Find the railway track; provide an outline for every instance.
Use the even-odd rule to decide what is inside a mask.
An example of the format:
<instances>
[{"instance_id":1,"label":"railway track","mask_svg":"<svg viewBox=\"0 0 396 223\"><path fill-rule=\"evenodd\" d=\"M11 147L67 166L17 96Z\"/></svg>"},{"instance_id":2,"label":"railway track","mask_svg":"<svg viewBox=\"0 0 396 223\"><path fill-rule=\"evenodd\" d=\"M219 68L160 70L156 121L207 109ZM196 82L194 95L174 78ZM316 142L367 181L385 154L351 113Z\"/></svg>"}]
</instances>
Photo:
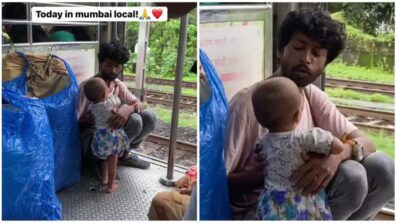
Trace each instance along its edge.
<instances>
[{"instance_id":1,"label":"railway track","mask_svg":"<svg viewBox=\"0 0 396 223\"><path fill-rule=\"evenodd\" d=\"M351 122L358 127L364 129L368 129L374 131L383 131L388 134L394 134L394 113L370 109L366 109L347 106L337 105L337 107L347 118Z\"/></svg>"},{"instance_id":2,"label":"railway track","mask_svg":"<svg viewBox=\"0 0 396 223\"><path fill-rule=\"evenodd\" d=\"M170 80L158 78L150 78L146 77L144 81L148 84L165 85L170 86L174 86L174 80ZM193 82L182 81L182 87L186 88L190 88L197 89L197 83ZM124 81L135 81L135 76L124 75Z\"/></svg>"},{"instance_id":3,"label":"railway track","mask_svg":"<svg viewBox=\"0 0 396 223\"><path fill-rule=\"evenodd\" d=\"M150 90L146 90L145 96L145 100L150 104L159 104L163 105L167 107L172 107L173 103L173 94L165 93L157 91ZM181 99L180 104L179 104L182 109L187 109L196 111L197 109L197 99L196 97L188 96L182 96ZM132 93L137 90L133 88L132 88L128 88Z\"/></svg>"},{"instance_id":4,"label":"railway track","mask_svg":"<svg viewBox=\"0 0 396 223\"><path fill-rule=\"evenodd\" d=\"M390 96L394 96L394 85L386 84L376 83L361 81L352 80L340 79L326 78L325 83L325 87L334 88L340 88L352 90L364 93L369 93L371 94L378 93Z\"/></svg>"},{"instance_id":5,"label":"railway track","mask_svg":"<svg viewBox=\"0 0 396 223\"><path fill-rule=\"evenodd\" d=\"M177 141L176 145L176 149L182 150L184 151L196 153L197 151L197 146L198 145L183 141ZM167 146L169 146L170 143L170 139L169 138L157 135L152 134L148 136L146 140L150 142Z\"/></svg>"}]
</instances>

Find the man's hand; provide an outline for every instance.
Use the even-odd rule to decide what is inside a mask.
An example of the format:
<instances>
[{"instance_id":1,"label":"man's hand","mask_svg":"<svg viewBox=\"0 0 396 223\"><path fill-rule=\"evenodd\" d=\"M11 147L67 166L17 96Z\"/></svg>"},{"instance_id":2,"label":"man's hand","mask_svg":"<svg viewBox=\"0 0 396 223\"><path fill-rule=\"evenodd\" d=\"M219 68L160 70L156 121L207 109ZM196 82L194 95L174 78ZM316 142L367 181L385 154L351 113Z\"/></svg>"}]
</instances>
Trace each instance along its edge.
<instances>
[{"instance_id":1,"label":"man's hand","mask_svg":"<svg viewBox=\"0 0 396 223\"><path fill-rule=\"evenodd\" d=\"M115 111L116 110L112 110L113 116L109 118L107 122L110 128L114 129L118 129L120 128L126 123L127 119L126 119Z\"/></svg>"},{"instance_id":2,"label":"man's hand","mask_svg":"<svg viewBox=\"0 0 396 223\"><path fill-rule=\"evenodd\" d=\"M266 167L268 163L266 159L267 157L263 150L255 150L254 157L254 159L253 168L246 169L245 173L244 171L246 182L250 182L257 187L261 187L264 183L264 179L267 174L266 169Z\"/></svg>"},{"instance_id":3,"label":"man's hand","mask_svg":"<svg viewBox=\"0 0 396 223\"><path fill-rule=\"evenodd\" d=\"M323 155L319 154L310 153L309 155L304 152L300 154L306 164L301 165L293 174L290 179L294 184L294 188L298 190L302 189L304 195L314 195L327 186L335 174L340 163L339 154L332 154L328 156Z\"/></svg>"},{"instance_id":4,"label":"man's hand","mask_svg":"<svg viewBox=\"0 0 396 223\"><path fill-rule=\"evenodd\" d=\"M266 171L266 167L268 163L266 159L267 159L267 157L262 147L258 144L257 143L255 149L254 154L254 158L256 170L258 173L261 178L262 176L262 182L264 182L264 175L265 177L267 173Z\"/></svg>"},{"instance_id":5,"label":"man's hand","mask_svg":"<svg viewBox=\"0 0 396 223\"><path fill-rule=\"evenodd\" d=\"M82 115L78 122L80 128L87 128L91 127L95 125L95 121L94 117L90 111L86 112L83 116Z\"/></svg>"},{"instance_id":6,"label":"man's hand","mask_svg":"<svg viewBox=\"0 0 396 223\"><path fill-rule=\"evenodd\" d=\"M145 108L143 103L139 100L135 99L137 100L133 100L132 103L129 104L134 106L136 111L140 111L140 112L144 110L144 108Z\"/></svg>"},{"instance_id":7,"label":"man's hand","mask_svg":"<svg viewBox=\"0 0 396 223\"><path fill-rule=\"evenodd\" d=\"M234 195L238 196L242 193L251 192L251 191L259 188L264 185L264 179L267 174L266 170L267 162L267 157L262 149L256 146L254 154L253 153L254 158L254 162L252 167L241 172L238 172L229 174L228 177L229 186L231 195L236 194Z\"/></svg>"}]
</instances>

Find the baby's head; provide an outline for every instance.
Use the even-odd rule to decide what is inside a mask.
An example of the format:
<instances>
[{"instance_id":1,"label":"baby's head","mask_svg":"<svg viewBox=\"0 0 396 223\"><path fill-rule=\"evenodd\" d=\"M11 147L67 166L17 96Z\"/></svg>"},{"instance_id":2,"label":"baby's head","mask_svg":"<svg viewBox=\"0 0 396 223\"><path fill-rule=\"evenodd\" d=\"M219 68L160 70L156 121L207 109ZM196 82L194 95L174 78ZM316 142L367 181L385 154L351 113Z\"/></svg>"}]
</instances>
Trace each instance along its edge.
<instances>
[{"instance_id":1,"label":"baby's head","mask_svg":"<svg viewBox=\"0 0 396 223\"><path fill-rule=\"evenodd\" d=\"M97 103L105 101L107 93L107 90L108 88L104 80L100 78L96 78L96 77L88 80L84 86L84 93L86 97L88 100L94 102L92 103Z\"/></svg>"},{"instance_id":2,"label":"baby's head","mask_svg":"<svg viewBox=\"0 0 396 223\"><path fill-rule=\"evenodd\" d=\"M296 124L299 120L302 100L299 88L297 86L293 81L288 78L282 77L274 77L266 80L258 85L254 90L252 96L252 102L256 118L261 125L270 131L290 131L290 128L294 129Z\"/></svg>"}]
</instances>

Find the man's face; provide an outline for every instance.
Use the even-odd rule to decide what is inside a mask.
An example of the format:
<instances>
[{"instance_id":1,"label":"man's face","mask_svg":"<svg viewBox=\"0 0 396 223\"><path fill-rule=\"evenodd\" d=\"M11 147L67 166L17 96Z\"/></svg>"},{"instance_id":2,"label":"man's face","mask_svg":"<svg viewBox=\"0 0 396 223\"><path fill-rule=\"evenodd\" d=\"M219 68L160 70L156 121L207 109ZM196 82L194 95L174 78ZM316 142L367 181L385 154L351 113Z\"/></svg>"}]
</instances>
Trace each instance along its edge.
<instances>
[{"instance_id":1,"label":"man's face","mask_svg":"<svg viewBox=\"0 0 396 223\"><path fill-rule=\"evenodd\" d=\"M103 79L111 81L115 80L122 70L123 66L123 65L116 62L108 58L106 58L102 64L100 66L100 72Z\"/></svg>"},{"instance_id":2,"label":"man's face","mask_svg":"<svg viewBox=\"0 0 396 223\"><path fill-rule=\"evenodd\" d=\"M312 82L322 73L324 69L327 56L327 49L321 47L320 44L314 41L305 35L299 32L294 33L291 39L288 44L284 47L282 53L281 51L280 64L283 75L291 79L300 87L304 87Z\"/></svg>"}]
</instances>

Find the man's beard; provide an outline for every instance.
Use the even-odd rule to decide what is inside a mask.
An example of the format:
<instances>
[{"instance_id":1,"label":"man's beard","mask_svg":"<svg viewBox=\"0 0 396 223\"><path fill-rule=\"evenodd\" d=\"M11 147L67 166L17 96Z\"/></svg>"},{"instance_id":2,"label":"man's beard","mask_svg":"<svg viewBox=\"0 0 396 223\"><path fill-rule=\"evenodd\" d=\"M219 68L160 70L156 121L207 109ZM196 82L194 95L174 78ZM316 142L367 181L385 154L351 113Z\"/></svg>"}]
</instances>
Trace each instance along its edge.
<instances>
[{"instance_id":1,"label":"man's beard","mask_svg":"<svg viewBox=\"0 0 396 223\"><path fill-rule=\"evenodd\" d=\"M118 74L111 74L102 72L101 76L102 78L103 79L109 81L113 81L117 78Z\"/></svg>"}]
</instances>

